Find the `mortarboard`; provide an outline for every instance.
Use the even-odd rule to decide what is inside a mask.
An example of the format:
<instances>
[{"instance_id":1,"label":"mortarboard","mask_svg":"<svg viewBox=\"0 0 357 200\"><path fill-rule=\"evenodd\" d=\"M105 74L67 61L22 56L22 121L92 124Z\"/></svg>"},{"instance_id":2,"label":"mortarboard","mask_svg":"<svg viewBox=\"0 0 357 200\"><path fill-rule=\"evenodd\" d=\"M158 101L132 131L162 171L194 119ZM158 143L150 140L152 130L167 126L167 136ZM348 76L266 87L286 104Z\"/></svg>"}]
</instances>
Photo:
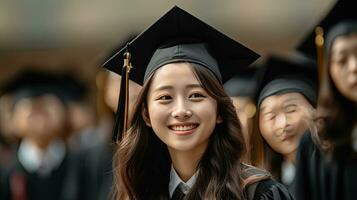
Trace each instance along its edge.
<instances>
[{"instance_id":1,"label":"mortarboard","mask_svg":"<svg viewBox=\"0 0 357 200\"><path fill-rule=\"evenodd\" d=\"M327 31L332 27L337 24L337 23L342 21L357 20L357 13L355 9L354 2L349 0L337 0L333 7L330 9L326 15L322 17L322 18L317 26L321 27L323 29L318 29L318 33L319 31L323 35L323 31ZM310 32L300 44L298 45L297 50L304 53L308 56L314 58L316 58L317 55L316 50L315 40L316 36L315 29L314 30Z\"/></svg>"},{"instance_id":2,"label":"mortarboard","mask_svg":"<svg viewBox=\"0 0 357 200\"><path fill-rule=\"evenodd\" d=\"M325 69L325 63L329 53L327 50L329 49L332 42L338 35L344 34L351 29L351 25L356 29L356 25L351 24L352 20L355 24L357 19L357 13L354 6L353 1L345 0L337 0L333 6L316 27L303 41L297 48L297 50L312 58L317 60L318 72L318 77L320 82ZM324 31L328 31L331 34L327 34L326 40L324 37ZM331 31L332 27L335 31L330 32ZM335 25L340 24L338 28ZM345 25L341 25L342 22Z\"/></svg>"},{"instance_id":3,"label":"mortarboard","mask_svg":"<svg viewBox=\"0 0 357 200\"><path fill-rule=\"evenodd\" d=\"M259 95L257 99L257 107L260 107L260 105L264 99L270 96L280 94L293 92L297 92L305 96L306 99L310 102L313 107L316 107L317 97L317 69L315 61L305 56L300 55L297 57L292 57L270 56L264 64L265 71L259 87Z\"/></svg>"},{"instance_id":4,"label":"mortarboard","mask_svg":"<svg viewBox=\"0 0 357 200\"><path fill-rule=\"evenodd\" d=\"M230 97L245 97L249 98L252 102L245 104L244 109L245 110L243 110L248 118L252 118L255 114L256 112L256 108L255 101L257 97L258 87L260 85L260 81L262 80L261 76L263 75L263 71L265 71L261 68L255 67L250 67L246 69L243 69L236 75L229 80L224 84L224 87L227 93ZM242 102L238 99L235 100L239 107L242 108L240 104Z\"/></svg>"},{"instance_id":5,"label":"mortarboard","mask_svg":"<svg viewBox=\"0 0 357 200\"><path fill-rule=\"evenodd\" d=\"M259 84L259 80L261 80L260 75L262 70L257 68L258 67L250 67L246 69L243 69L236 75L229 80L224 84L224 87L228 95L232 97L245 96L253 99L257 98L255 96L257 92L257 88Z\"/></svg>"},{"instance_id":6,"label":"mortarboard","mask_svg":"<svg viewBox=\"0 0 357 200\"><path fill-rule=\"evenodd\" d=\"M109 58L103 65L105 68L122 75L122 79L118 110L116 117L116 123L113 134L113 141L120 140L122 134L126 128L127 99L128 95L127 86L128 73L124 68L130 66L134 67L130 70L130 79L139 84L143 84L148 77L158 68L166 64L177 62L189 62L196 63L212 71L215 76L223 83L232 77L242 68L246 68L259 57L259 55L205 23L180 8L175 6L142 33L129 43L121 50ZM129 64L128 57L132 57ZM124 53L127 59L123 58ZM126 53L130 51L130 56ZM121 73L120 69L124 65Z\"/></svg>"},{"instance_id":7,"label":"mortarboard","mask_svg":"<svg viewBox=\"0 0 357 200\"><path fill-rule=\"evenodd\" d=\"M71 101L76 101L81 100L84 96L86 89L85 85L79 81L75 79L72 75L64 73L59 73L51 72L44 70L28 69L24 69L15 74L1 89L1 94L12 94L15 103L19 100L25 98L33 97L37 97L46 94L52 94L56 96L65 103Z\"/></svg>"}]
</instances>

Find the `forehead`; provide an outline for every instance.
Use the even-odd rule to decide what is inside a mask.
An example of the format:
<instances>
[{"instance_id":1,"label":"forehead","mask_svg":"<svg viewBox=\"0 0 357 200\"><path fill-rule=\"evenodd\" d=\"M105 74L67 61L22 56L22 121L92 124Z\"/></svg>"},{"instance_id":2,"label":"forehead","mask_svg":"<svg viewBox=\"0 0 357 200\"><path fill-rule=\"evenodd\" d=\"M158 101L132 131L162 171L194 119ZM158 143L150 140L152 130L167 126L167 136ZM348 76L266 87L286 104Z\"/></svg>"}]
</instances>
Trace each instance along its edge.
<instances>
[{"instance_id":1,"label":"forehead","mask_svg":"<svg viewBox=\"0 0 357 200\"><path fill-rule=\"evenodd\" d=\"M301 94L297 92L288 92L290 93L286 93L275 95L270 96L264 99L261 105L261 110L268 108L275 107L284 106L284 103L291 102L293 102L297 104L308 104L308 102L305 97Z\"/></svg>"},{"instance_id":2,"label":"forehead","mask_svg":"<svg viewBox=\"0 0 357 200\"><path fill-rule=\"evenodd\" d=\"M332 53L337 53L346 50L355 50L356 52L357 44L357 33L355 33L348 35L344 36L340 36L336 38L332 46Z\"/></svg>"},{"instance_id":3,"label":"forehead","mask_svg":"<svg viewBox=\"0 0 357 200\"><path fill-rule=\"evenodd\" d=\"M163 66L156 70L153 76L152 82L151 83L151 87L154 88L159 87L165 85L172 85L193 84L199 84L199 81L195 75L192 67L189 63L185 63L181 62L182 63L171 63Z\"/></svg>"}]
</instances>

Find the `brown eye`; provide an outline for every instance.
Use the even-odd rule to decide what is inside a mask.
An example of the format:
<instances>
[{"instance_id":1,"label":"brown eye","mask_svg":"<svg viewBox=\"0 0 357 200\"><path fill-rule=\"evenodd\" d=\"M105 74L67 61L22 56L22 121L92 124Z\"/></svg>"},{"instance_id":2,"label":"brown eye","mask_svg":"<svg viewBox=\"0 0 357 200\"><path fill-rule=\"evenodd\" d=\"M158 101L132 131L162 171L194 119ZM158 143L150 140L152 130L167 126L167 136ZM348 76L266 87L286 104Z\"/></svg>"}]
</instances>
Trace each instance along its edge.
<instances>
[{"instance_id":1,"label":"brown eye","mask_svg":"<svg viewBox=\"0 0 357 200\"><path fill-rule=\"evenodd\" d=\"M167 95L162 95L164 96L159 96L161 97L157 98L157 100L162 101L167 101L172 99L171 96Z\"/></svg>"},{"instance_id":2,"label":"brown eye","mask_svg":"<svg viewBox=\"0 0 357 200\"><path fill-rule=\"evenodd\" d=\"M205 96L199 93L194 93L190 95L189 98L204 98Z\"/></svg>"},{"instance_id":3,"label":"brown eye","mask_svg":"<svg viewBox=\"0 0 357 200\"><path fill-rule=\"evenodd\" d=\"M341 68L343 68L347 62L347 58L345 56L341 56L341 57L333 59L332 62L338 65L340 65Z\"/></svg>"}]
</instances>

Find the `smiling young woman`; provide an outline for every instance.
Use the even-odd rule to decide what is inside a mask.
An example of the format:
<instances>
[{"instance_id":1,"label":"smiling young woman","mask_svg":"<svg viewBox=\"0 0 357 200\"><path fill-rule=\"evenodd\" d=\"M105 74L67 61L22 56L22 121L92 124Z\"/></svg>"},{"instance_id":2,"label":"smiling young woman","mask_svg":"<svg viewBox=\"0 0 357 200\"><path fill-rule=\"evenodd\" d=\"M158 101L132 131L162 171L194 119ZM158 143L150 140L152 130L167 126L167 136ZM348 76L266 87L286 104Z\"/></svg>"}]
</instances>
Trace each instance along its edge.
<instances>
[{"instance_id":1,"label":"smiling young woman","mask_svg":"<svg viewBox=\"0 0 357 200\"><path fill-rule=\"evenodd\" d=\"M241 160L245 149L245 145L238 118L231 100L224 90L223 84L242 68L245 68L258 57L255 53L236 42L179 8L174 7L142 34L129 44L127 48L116 55L120 55L127 50L134 56L132 76L136 82L144 84L139 96L128 129L119 143L114 165L115 169L115 199L246 199L255 197L259 199L271 199L278 198L287 199L291 197L285 188L280 184L271 180L269 174L253 167L242 164ZM113 56L104 66L112 70L117 64L119 56ZM252 183L259 183L256 190L247 190ZM255 170L260 173L247 173L248 170Z\"/></svg>"}]
</instances>

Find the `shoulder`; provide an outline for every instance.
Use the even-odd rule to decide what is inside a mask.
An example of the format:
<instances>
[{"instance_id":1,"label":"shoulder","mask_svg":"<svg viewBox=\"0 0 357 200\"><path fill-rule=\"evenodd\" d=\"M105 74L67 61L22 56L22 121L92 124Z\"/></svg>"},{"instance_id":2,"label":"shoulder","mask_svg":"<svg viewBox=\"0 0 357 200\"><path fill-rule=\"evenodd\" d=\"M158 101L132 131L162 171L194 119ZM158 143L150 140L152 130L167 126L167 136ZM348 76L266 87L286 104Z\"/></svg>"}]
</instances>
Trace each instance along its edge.
<instances>
[{"instance_id":1,"label":"shoulder","mask_svg":"<svg viewBox=\"0 0 357 200\"><path fill-rule=\"evenodd\" d=\"M246 164L241 163L243 183L248 199L252 199L256 200L260 199L264 200L267 199L293 199L285 186L274 180L273 180L271 175L268 171Z\"/></svg>"},{"instance_id":2,"label":"shoulder","mask_svg":"<svg viewBox=\"0 0 357 200\"><path fill-rule=\"evenodd\" d=\"M246 186L253 184L262 180L269 179L271 178L271 174L267 171L263 169L258 168L254 166L243 163L241 163L242 175L241 174L243 181L243 185Z\"/></svg>"},{"instance_id":3,"label":"shoulder","mask_svg":"<svg viewBox=\"0 0 357 200\"><path fill-rule=\"evenodd\" d=\"M286 187L282 184L272 179L267 179L258 182L256 187L253 200L270 200L277 199L286 200L290 200L294 199Z\"/></svg>"}]
</instances>

